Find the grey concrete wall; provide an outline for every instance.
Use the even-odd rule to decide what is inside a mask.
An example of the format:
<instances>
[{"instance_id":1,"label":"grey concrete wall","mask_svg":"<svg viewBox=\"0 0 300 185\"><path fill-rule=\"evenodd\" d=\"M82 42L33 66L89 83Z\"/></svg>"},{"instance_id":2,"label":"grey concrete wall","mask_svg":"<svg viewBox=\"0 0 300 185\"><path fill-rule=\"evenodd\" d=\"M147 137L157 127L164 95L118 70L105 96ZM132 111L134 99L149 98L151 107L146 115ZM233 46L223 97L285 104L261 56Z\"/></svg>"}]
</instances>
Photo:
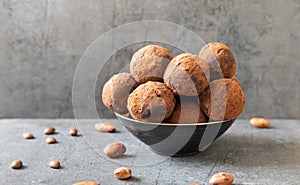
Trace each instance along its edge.
<instances>
[{"instance_id":1,"label":"grey concrete wall","mask_svg":"<svg viewBox=\"0 0 300 185\"><path fill-rule=\"evenodd\" d=\"M247 105L242 117L263 116L273 118L300 118L300 74L300 0L294 0L281 1L277 0L248 1L190 0L192 1L176 0L171 1L151 0L142 1L136 0L116 0L112 1L98 0L28 0L24 1L14 0L0 0L0 117L25 117L42 118L73 117L72 106L72 81L79 59L88 46L100 35L119 25L134 21L152 19L170 21L181 25L195 32L207 42L214 41L222 42L230 46L235 54L238 64L237 77L239 78L247 98ZM130 47L117 53L114 59L127 60L134 51L135 47ZM113 64L106 69L107 78L115 72L117 64ZM102 115L109 116L105 109L99 103L98 108Z\"/></svg>"}]
</instances>

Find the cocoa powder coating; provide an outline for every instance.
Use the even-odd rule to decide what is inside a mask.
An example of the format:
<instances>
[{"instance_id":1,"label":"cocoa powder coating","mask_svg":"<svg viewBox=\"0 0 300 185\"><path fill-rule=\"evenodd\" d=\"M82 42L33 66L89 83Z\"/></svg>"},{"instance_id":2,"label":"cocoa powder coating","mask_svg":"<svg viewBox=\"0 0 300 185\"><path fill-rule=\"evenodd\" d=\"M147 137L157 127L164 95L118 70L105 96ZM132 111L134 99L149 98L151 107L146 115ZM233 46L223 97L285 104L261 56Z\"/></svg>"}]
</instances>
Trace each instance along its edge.
<instances>
[{"instance_id":1,"label":"cocoa powder coating","mask_svg":"<svg viewBox=\"0 0 300 185\"><path fill-rule=\"evenodd\" d=\"M175 106L175 101L174 96L171 90L163 83L149 81L137 87L130 95L128 99L128 103L127 105L129 112L133 118L141 121L152 122L162 122L166 118L170 116Z\"/></svg>"},{"instance_id":2,"label":"cocoa powder coating","mask_svg":"<svg viewBox=\"0 0 300 185\"><path fill-rule=\"evenodd\" d=\"M128 73L120 73L111 77L109 81L106 82L103 88L102 96L102 100L105 106L111 110L112 111L114 111L118 113L123 113L127 112L127 99L130 93L136 86L137 85L135 79Z\"/></svg>"},{"instance_id":3,"label":"cocoa powder coating","mask_svg":"<svg viewBox=\"0 0 300 185\"><path fill-rule=\"evenodd\" d=\"M189 53L185 53L177 56L172 59L167 68L164 74L164 82L176 95L193 96L197 96L201 94L208 86L209 81L210 77L209 67L207 62L201 58L195 55Z\"/></svg>"},{"instance_id":4,"label":"cocoa powder coating","mask_svg":"<svg viewBox=\"0 0 300 185\"><path fill-rule=\"evenodd\" d=\"M216 42L212 42L207 44L200 50L199 55L201 57L208 62L210 70L210 74L211 78L210 81L221 78L230 78L234 76L236 72L236 61L234 56L232 52L229 47L224 44Z\"/></svg>"},{"instance_id":5,"label":"cocoa powder coating","mask_svg":"<svg viewBox=\"0 0 300 185\"><path fill-rule=\"evenodd\" d=\"M176 104L176 105L172 114L169 118L167 118L165 122L168 123L180 124L189 123L206 123L207 121L207 117L201 109L200 107L199 98L197 97L180 97Z\"/></svg>"},{"instance_id":6,"label":"cocoa powder coating","mask_svg":"<svg viewBox=\"0 0 300 185\"><path fill-rule=\"evenodd\" d=\"M165 48L161 46L155 45L149 45L142 48L135 53L132 57L130 64L130 71L132 75L136 80L139 84L146 83L144 82L151 81L158 81L162 82L163 72L164 74L165 69L169 63L172 58L173 58L171 53Z\"/></svg>"},{"instance_id":7,"label":"cocoa powder coating","mask_svg":"<svg viewBox=\"0 0 300 185\"><path fill-rule=\"evenodd\" d=\"M245 97L243 92L240 86L236 80L228 79L219 79L211 82L208 89L200 96L200 102L201 108L208 117L214 121L229 120L238 117L242 112L244 108L245 104Z\"/></svg>"}]
</instances>

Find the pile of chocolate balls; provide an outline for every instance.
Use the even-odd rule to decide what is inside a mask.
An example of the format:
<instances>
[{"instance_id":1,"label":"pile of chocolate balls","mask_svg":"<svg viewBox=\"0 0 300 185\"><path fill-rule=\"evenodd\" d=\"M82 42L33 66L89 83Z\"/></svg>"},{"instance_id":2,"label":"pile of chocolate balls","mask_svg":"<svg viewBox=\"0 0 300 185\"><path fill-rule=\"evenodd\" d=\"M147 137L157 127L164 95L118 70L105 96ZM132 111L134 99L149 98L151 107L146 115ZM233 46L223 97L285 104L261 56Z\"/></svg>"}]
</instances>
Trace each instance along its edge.
<instances>
[{"instance_id":1,"label":"pile of chocolate balls","mask_svg":"<svg viewBox=\"0 0 300 185\"><path fill-rule=\"evenodd\" d=\"M171 53L166 48L156 45L148 45L138 50L132 57L130 64L130 73L121 73L113 75L103 86L102 98L104 105L112 111L121 114L129 113L129 116L134 119L145 122L182 124L191 123L205 123L213 121L220 121L233 119L239 116L243 111L245 104L245 98L239 82L235 76L236 70L236 61L232 52L229 47L221 43L214 42L204 45L197 56L189 53L183 53L173 57Z\"/></svg>"}]
</instances>

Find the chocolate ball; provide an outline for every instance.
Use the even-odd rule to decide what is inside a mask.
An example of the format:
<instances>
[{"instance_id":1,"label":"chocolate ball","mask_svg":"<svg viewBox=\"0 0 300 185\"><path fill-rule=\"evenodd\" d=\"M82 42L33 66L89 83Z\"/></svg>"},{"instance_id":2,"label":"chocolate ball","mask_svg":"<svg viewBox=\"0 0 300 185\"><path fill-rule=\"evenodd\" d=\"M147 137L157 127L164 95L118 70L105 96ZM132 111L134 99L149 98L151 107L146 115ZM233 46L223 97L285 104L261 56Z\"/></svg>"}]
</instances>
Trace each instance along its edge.
<instances>
[{"instance_id":1,"label":"chocolate ball","mask_svg":"<svg viewBox=\"0 0 300 185\"><path fill-rule=\"evenodd\" d=\"M130 113L133 118L141 121L150 122L162 122L166 118L170 116L173 111L176 102L173 94L171 90L164 84L159 82L155 82L149 81L139 86L129 95L127 107Z\"/></svg>"},{"instance_id":2,"label":"chocolate ball","mask_svg":"<svg viewBox=\"0 0 300 185\"><path fill-rule=\"evenodd\" d=\"M139 84L146 83L144 82L151 81L158 81L162 82L163 72L164 74L165 69L169 63L172 58L173 58L170 52L165 48L161 46L155 45L149 45L142 48L135 53L132 57L130 64L130 71L132 75Z\"/></svg>"},{"instance_id":3,"label":"chocolate ball","mask_svg":"<svg viewBox=\"0 0 300 185\"><path fill-rule=\"evenodd\" d=\"M164 83L172 90L174 94L178 95L191 96L197 96L201 94L208 86L209 81L210 77L209 67L206 61L199 57L195 55L189 53L185 53L177 56L172 59L165 71L164 76Z\"/></svg>"},{"instance_id":4,"label":"chocolate ball","mask_svg":"<svg viewBox=\"0 0 300 185\"><path fill-rule=\"evenodd\" d=\"M230 78L234 76L236 72L236 61L234 56L229 47L224 44L215 42L212 42L207 44L200 50L199 55L201 57L208 62L210 70L210 81L221 78Z\"/></svg>"},{"instance_id":5,"label":"chocolate ball","mask_svg":"<svg viewBox=\"0 0 300 185\"><path fill-rule=\"evenodd\" d=\"M135 79L128 73L120 73L113 76L107 81L103 87L102 98L104 105L112 111L114 111L118 113L124 113L128 112L127 107L127 99L130 93L136 86L137 85Z\"/></svg>"},{"instance_id":6,"label":"chocolate ball","mask_svg":"<svg viewBox=\"0 0 300 185\"><path fill-rule=\"evenodd\" d=\"M201 94L200 98L200 102L201 108L208 117L214 121L230 120L238 117L242 112L244 108L245 104L245 97L243 92L239 84L236 80L228 79L221 79L215 80L210 83L209 88L205 92Z\"/></svg>"},{"instance_id":7,"label":"chocolate ball","mask_svg":"<svg viewBox=\"0 0 300 185\"><path fill-rule=\"evenodd\" d=\"M202 110L201 110L199 101L199 97L190 97L184 96L186 97L180 96L182 97L177 98L176 105L173 112L170 117L165 120L166 123L182 124L195 123L203 123L207 122L207 117Z\"/></svg>"}]
</instances>

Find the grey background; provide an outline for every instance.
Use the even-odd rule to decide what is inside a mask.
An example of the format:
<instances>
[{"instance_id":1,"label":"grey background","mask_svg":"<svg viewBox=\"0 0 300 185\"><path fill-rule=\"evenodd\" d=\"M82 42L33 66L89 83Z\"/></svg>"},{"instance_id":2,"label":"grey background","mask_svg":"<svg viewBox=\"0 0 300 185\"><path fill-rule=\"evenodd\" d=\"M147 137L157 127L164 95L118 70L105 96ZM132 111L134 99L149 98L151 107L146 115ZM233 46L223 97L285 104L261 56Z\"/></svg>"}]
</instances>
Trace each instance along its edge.
<instances>
[{"instance_id":1,"label":"grey background","mask_svg":"<svg viewBox=\"0 0 300 185\"><path fill-rule=\"evenodd\" d=\"M181 0L171 1L149 0L145 1L131 0L116 0L112 1L98 0L64 0L60 1L50 0L29 0L25 1L13 0L0 0L0 117L5 118L21 117L44 118L60 118L73 117L72 106L72 82L76 67L81 56L89 45L100 35L119 25L134 21L154 19L169 21L182 25L196 33L207 42L216 41L225 43L233 50L238 63L237 76L241 83L247 97L247 105L241 117L264 116L270 118L300 118L300 99L299 95L300 89L300 51L300 0L294 0L282 1L278 0L250 1L243 0L239 1L198 0L186 1ZM114 56L114 60L127 61L136 47L129 47ZM106 79L114 73L118 63L114 63L108 67ZM99 105L99 109L103 115L108 115L103 107Z\"/></svg>"}]
</instances>

